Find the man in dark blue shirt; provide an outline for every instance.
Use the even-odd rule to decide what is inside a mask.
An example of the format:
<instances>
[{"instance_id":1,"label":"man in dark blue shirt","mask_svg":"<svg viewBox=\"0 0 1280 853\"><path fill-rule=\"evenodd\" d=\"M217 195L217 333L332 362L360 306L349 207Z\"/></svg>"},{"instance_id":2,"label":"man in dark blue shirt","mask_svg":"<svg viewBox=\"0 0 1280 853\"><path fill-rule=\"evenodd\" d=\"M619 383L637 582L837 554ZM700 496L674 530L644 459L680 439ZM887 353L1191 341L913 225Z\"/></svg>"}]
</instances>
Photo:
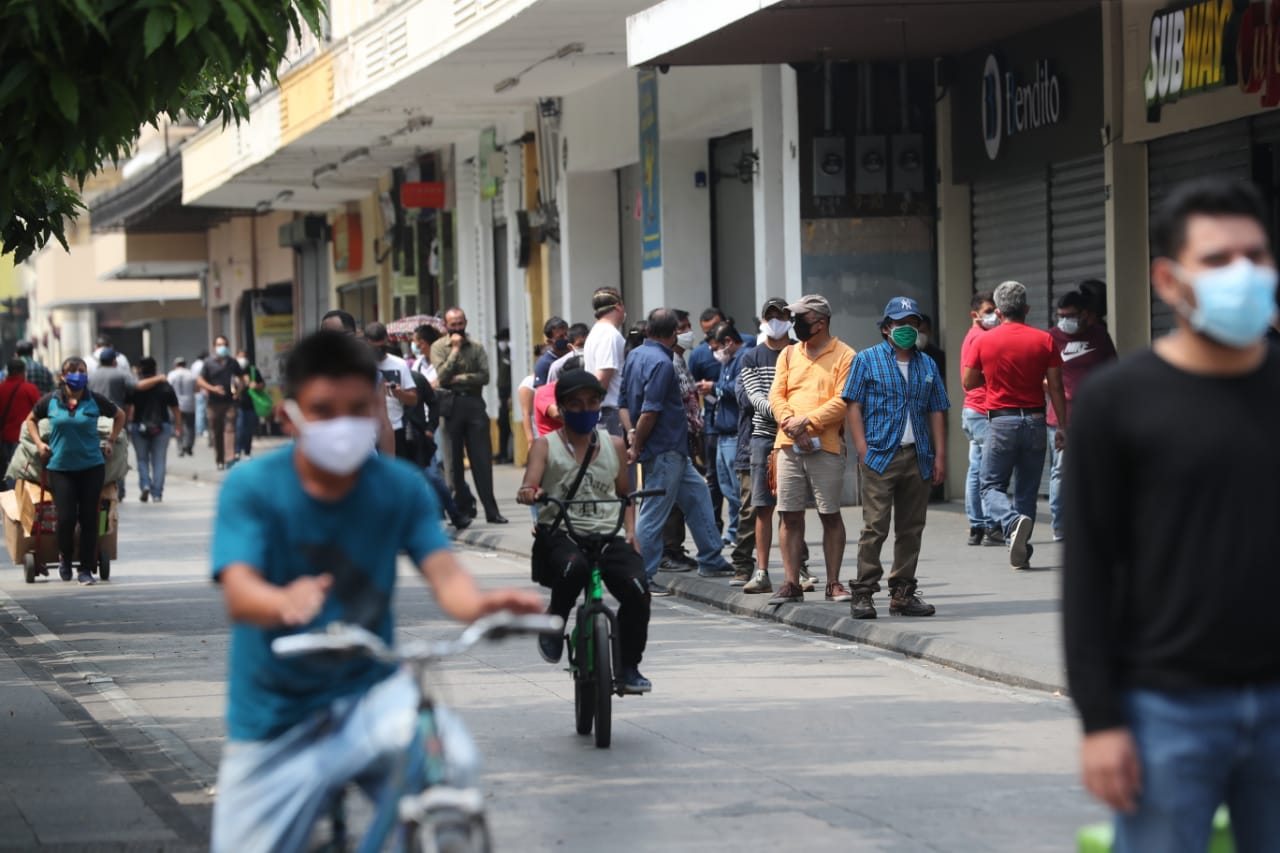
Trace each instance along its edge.
<instances>
[{"instance_id":1,"label":"man in dark blue shirt","mask_svg":"<svg viewBox=\"0 0 1280 853\"><path fill-rule=\"evenodd\" d=\"M552 316L544 323L544 335L546 339L546 348L535 364L534 373L534 384L535 388L546 384L551 366L554 362L569 352L570 346L568 335L569 325L567 321L558 316Z\"/></svg>"},{"instance_id":2,"label":"man in dark blue shirt","mask_svg":"<svg viewBox=\"0 0 1280 853\"><path fill-rule=\"evenodd\" d=\"M628 355L623 371L620 407L628 410L633 427L628 462L641 465L645 489L666 489L665 496L645 500L640 509L636 530L652 592L661 595L666 590L655 582L662 552L662 530L673 507L679 504L698 549L698 574L705 577L731 576L733 569L720 554L721 542L712 517L710 495L705 481L698 473L688 455L688 423L672 359L678 319L673 309L661 308L649 313L647 341Z\"/></svg>"},{"instance_id":3,"label":"man in dark blue shirt","mask_svg":"<svg viewBox=\"0 0 1280 853\"><path fill-rule=\"evenodd\" d=\"M881 329L886 336L881 344L863 350L855 357L843 396L848 403L852 437L861 468L864 527L859 540L858 576L853 588L851 615L858 620L876 618L872 598L884 573L879 555L893 520L896 533L893 565L889 579L891 615L932 616L936 609L917 596L916 572L930 491L930 482L941 483L945 473L945 412L949 407L944 381L934 361L915 347L922 315L915 300L899 296L887 304Z\"/></svg>"}]
</instances>

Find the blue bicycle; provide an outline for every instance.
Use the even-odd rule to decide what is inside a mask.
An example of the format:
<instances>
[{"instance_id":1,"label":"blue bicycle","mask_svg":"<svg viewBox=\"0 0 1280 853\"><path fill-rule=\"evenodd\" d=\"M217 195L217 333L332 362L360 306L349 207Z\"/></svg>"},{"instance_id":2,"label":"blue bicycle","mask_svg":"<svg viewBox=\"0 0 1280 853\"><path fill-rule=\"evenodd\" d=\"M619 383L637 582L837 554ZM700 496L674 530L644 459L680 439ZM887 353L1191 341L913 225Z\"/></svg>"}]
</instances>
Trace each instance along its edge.
<instances>
[{"instance_id":1,"label":"blue bicycle","mask_svg":"<svg viewBox=\"0 0 1280 853\"><path fill-rule=\"evenodd\" d=\"M436 702L426 678L427 671L448 657L461 655L482 641L501 639L510 636L562 632L564 620L548 615L517 615L501 611L470 624L456 640L431 643L412 643L393 650L376 635L361 627L335 622L325 630L279 637L271 643L274 654L283 657L318 654L366 656L387 664L408 666L412 671L419 696L416 734L394 772L388 794L378 803L373 821L357 848L360 853L374 853L392 843L392 849L444 853L489 853L491 844L485 816L483 794L479 789L450 787L446 782L448 740L437 726L434 710ZM343 802L340 796L329 813L333 837L325 849L339 851L350 849Z\"/></svg>"}]
</instances>

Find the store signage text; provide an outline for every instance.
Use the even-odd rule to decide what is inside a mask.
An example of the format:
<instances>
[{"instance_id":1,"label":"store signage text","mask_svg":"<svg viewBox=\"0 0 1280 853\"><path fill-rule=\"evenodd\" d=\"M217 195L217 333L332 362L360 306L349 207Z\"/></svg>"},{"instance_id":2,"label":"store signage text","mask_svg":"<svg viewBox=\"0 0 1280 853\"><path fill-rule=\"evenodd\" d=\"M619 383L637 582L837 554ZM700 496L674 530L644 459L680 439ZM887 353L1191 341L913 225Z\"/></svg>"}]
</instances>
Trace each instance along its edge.
<instances>
[{"instance_id":1,"label":"store signage text","mask_svg":"<svg viewBox=\"0 0 1280 853\"><path fill-rule=\"evenodd\" d=\"M1242 92L1259 95L1262 107L1280 106L1280 0L1238 6L1231 0L1203 0L1194 4L1159 11L1153 15L1149 32L1149 60L1144 82L1144 93L1150 121L1158 121L1161 106L1188 96L1237 85Z\"/></svg>"},{"instance_id":2,"label":"store signage text","mask_svg":"<svg viewBox=\"0 0 1280 853\"><path fill-rule=\"evenodd\" d=\"M988 55L984 69L982 85L982 123L985 147L989 159L994 160L999 156L1002 140L1023 132L1056 125L1061 121L1062 113L1063 86L1059 77L1052 69L1049 60L1036 61L1031 81L1025 81L1012 71L1002 71L999 61L994 55Z\"/></svg>"}]
</instances>

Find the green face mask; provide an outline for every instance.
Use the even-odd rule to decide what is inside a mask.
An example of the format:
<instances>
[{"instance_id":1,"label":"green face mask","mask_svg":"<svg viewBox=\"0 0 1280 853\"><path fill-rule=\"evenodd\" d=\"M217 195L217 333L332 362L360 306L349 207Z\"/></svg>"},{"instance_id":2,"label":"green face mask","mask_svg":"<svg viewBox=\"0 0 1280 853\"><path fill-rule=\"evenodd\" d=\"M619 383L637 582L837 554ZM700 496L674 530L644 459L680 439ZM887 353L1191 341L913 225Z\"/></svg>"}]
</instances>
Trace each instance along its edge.
<instances>
[{"instance_id":1,"label":"green face mask","mask_svg":"<svg viewBox=\"0 0 1280 853\"><path fill-rule=\"evenodd\" d=\"M893 341L899 348L909 350L915 346L918 334L918 330L911 326L902 326L894 328L889 335Z\"/></svg>"}]
</instances>

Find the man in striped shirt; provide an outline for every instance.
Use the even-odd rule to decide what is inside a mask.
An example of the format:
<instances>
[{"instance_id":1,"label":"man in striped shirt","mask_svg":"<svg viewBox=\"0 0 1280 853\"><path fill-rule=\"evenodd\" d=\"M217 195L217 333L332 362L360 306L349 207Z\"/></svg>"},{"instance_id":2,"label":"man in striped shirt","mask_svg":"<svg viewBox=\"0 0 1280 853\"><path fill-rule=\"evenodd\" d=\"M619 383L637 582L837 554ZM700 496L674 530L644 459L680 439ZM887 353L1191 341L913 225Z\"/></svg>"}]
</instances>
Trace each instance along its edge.
<instances>
[{"instance_id":1,"label":"man in striped shirt","mask_svg":"<svg viewBox=\"0 0 1280 853\"><path fill-rule=\"evenodd\" d=\"M887 338L879 345L862 351L855 359L843 396L848 403L852 437L861 467L864 526L858 547L858 577L854 584L851 614L855 619L876 619L873 597L884 574L880 553L893 521L895 533L894 559L889 578L890 615L933 616L936 610L917 595L916 573L931 485L941 483L945 475L945 412L949 407L944 382L935 361L915 347L922 314L914 298L898 297L887 303L881 329Z\"/></svg>"}]
</instances>

